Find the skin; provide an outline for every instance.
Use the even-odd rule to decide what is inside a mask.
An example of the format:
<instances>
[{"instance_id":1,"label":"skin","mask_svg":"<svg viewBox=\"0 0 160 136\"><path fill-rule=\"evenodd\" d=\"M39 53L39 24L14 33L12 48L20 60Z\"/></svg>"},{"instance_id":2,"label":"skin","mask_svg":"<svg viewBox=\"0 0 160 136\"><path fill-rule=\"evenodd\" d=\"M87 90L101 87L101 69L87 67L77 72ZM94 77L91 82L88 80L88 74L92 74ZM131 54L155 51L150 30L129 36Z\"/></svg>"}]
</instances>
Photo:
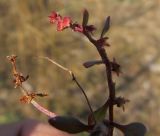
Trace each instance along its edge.
<instances>
[{"instance_id":1,"label":"skin","mask_svg":"<svg viewBox=\"0 0 160 136\"><path fill-rule=\"evenodd\" d=\"M55 128L54 128L48 124L46 123L47 124L34 120L29 119L27 120L15 123L0 125L0 135L3 136L73 136L73 135L63 132Z\"/></svg>"}]
</instances>

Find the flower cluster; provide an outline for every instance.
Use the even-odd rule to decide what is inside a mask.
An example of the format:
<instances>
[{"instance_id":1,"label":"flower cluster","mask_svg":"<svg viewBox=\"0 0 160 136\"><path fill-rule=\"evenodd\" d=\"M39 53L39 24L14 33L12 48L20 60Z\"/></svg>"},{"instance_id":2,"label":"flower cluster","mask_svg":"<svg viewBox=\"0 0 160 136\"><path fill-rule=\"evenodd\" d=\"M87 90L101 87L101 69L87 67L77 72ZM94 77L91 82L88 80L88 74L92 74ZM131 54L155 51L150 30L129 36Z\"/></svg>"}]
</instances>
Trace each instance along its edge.
<instances>
[{"instance_id":1,"label":"flower cluster","mask_svg":"<svg viewBox=\"0 0 160 136\"><path fill-rule=\"evenodd\" d=\"M63 17L56 12L53 11L49 17L50 21L50 23L54 24L55 22L57 25L57 31L61 31L66 28L69 27L70 27L72 21L70 17Z\"/></svg>"},{"instance_id":2,"label":"flower cluster","mask_svg":"<svg viewBox=\"0 0 160 136\"><path fill-rule=\"evenodd\" d=\"M94 33L92 32L97 29L95 27L94 25L87 25L87 22L86 24L82 23L82 25L77 23L78 22L74 22L74 24L70 17L64 16L66 17L62 17L61 15L54 11L52 11L51 15L49 17L50 23L53 24L57 24L57 31L62 31L67 28L71 28L73 31L83 33L85 31L90 33ZM87 10L83 11L86 12L86 11Z\"/></svg>"},{"instance_id":3,"label":"flower cluster","mask_svg":"<svg viewBox=\"0 0 160 136\"><path fill-rule=\"evenodd\" d=\"M37 96L42 97L48 96L48 94L44 93L38 93L30 92L32 93L28 93L20 98L20 101L23 103L30 103L32 100L33 99L37 97Z\"/></svg>"},{"instance_id":4,"label":"flower cluster","mask_svg":"<svg viewBox=\"0 0 160 136\"><path fill-rule=\"evenodd\" d=\"M20 98L20 101L24 103L29 103L35 98L38 96L39 97L44 97L48 95L49 94L43 93L36 93L32 91L28 91L24 89L23 84L23 82L27 81L28 77L29 78L28 74L25 78L23 75L23 74L18 71L16 67L16 62L17 56L15 55L10 55L12 56L7 56L7 59L11 62L12 66L12 69L13 79L14 77L13 82L15 86L15 88L19 87L24 91L22 91L24 95Z\"/></svg>"},{"instance_id":5,"label":"flower cluster","mask_svg":"<svg viewBox=\"0 0 160 136\"><path fill-rule=\"evenodd\" d=\"M7 58L11 63L13 68L12 71L14 79L13 80L14 85L15 83L15 88L16 88L22 85L22 83L26 81L29 77L29 76L28 74L25 78L22 73L18 72L16 68L16 60L17 56L15 55L10 55L12 56L7 56Z\"/></svg>"}]
</instances>

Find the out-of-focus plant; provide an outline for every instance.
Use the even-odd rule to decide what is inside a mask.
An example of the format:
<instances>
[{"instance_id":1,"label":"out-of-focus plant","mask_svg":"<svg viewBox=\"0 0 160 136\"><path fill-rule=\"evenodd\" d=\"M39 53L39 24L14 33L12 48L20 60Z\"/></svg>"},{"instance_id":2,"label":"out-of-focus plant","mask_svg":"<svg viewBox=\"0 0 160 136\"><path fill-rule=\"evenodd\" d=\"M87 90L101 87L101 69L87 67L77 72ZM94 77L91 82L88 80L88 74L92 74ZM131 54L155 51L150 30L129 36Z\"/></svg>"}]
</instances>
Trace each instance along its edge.
<instances>
[{"instance_id":1,"label":"out-of-focus plant","mask_svg":"<svg viewBox=\"0 0 160 136\"><path fill-rule=\"evenodd\" d=\"M62 31L69 28L75 32L78 32L86 37L90 42L94 46L98 52L100 56L100 60L91 60L83 63L85 68L90 68L95 65L105 65L105 72L107 79L108 89L109 95L107 99L106 97L106 102L96 110L94 112L84 89L82 87L73 72L67 68L59 64L53 60L47 57L38 57L47 60L69 73L75 83L83 93L89 107L90 113L88 116L88 124L84 124L78 119L74 117L66 116L61 116L49 111L37 103L35 100L36 97L44 97L48 95L42 92L38 93L30 90L26 90L23 86L23 82L25 82L30 76L23 76L23 74L17 71L16 64L16 57L18 56L13 55L6 58L11 62L13 69L13 73L15 88L19 87L24 95L20 99L21 102L33 104L37 109L49 116L49 123L54 127L60 130L65 131L69 133L75 134L76 133L80 133L84 131L88 132L90 136L113 136L114 127L123 132L124 136L142 136L146 134L146 129L144 125L138 122L130 123L126 125L119 124L114 121L114 106L122 107L125 111L124 106L129 100L125 98L120 96L116 96L115 87L115 83L113 80L113 73L115 73L118 77L121 73L121 66L117 62L115 58L111 60L108 56L106 50L107 47L110 47L110 44L108 42L108 37L104 35L109 31L110 25L110 17L107 17L105 22L101 33L99 37L97 38L94 37L93 34L96 29L95 25L88 25L89 18L89 14L87 10L84 10L83 15L82 24L73 21L70 17L66 17L68 16L63 17L59 14L57 12L53 11L49 17L50 23L57 25L57 31Z\"/></svg>"}]
</instances>

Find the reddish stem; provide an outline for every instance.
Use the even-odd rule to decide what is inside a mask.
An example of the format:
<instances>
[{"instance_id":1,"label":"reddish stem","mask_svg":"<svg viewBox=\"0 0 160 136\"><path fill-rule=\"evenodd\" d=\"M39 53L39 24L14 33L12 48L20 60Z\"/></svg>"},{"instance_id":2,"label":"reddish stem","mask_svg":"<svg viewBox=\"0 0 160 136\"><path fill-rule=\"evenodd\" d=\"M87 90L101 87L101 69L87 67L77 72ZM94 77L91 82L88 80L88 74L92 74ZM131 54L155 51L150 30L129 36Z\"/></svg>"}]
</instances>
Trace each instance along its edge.
<instances>
[{"instance_id":1,"label":"reddish stem","mask_svg":"<svg viewBox=\"0 0 160 136\"><path fill-rule=\"evenodd\" d=\"M36 102L37 101L32 100L31 102L32 104L35 108L49 117L52 118L57 116L55 113L51 112Z\"/></svg>"},{"instance_id":2,"label":"reddish stem","mask_svg":"<svg viewBox=\"0 0 160 136\"><path fill-rule=\"evenodd\" d=\"M91 36L88 32L84 31L83 33L96 48L98 52L101 57L102 61L105 62L105 64L104 62L106 68L107 82L109 89L109 101L110 99L109 108L109 121L112 122L113 122L114 116L113 109L114 105L115 91L115 84L112 79L112 72L110 60L109 60L106 52L102 45L101 45L93 38ZM114 126L110 125L110 136L113 136L113 127Z\"/></svg>"}]
</instances>

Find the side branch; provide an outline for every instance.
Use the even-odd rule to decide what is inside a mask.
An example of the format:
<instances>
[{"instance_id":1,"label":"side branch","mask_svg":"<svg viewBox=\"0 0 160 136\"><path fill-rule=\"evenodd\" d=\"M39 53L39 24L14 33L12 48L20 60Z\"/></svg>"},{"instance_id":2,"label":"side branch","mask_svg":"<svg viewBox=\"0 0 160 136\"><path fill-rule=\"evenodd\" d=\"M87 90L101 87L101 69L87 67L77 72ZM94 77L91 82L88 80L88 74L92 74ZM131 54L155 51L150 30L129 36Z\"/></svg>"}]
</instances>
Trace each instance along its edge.
<instances>
[{"instance_id":1,"label":"side branch","mask_svg":"<svg viewBox=\"0 0 160 136\"><path fill-rule=\"evenodd\" d=\"M96 124L96 120L94 116L93 110L90 103L88 98L84 90L76 78L73 72L67 68L63 66L51 59L47 57L38 57L44 59L45 59L49 61L57 66L62 69L66 71L71 75L72 79L76 84L79 88L83 94L86 100L89 107L91 113L94 119L94 120Z\"/></svg>"}]
</instances>

